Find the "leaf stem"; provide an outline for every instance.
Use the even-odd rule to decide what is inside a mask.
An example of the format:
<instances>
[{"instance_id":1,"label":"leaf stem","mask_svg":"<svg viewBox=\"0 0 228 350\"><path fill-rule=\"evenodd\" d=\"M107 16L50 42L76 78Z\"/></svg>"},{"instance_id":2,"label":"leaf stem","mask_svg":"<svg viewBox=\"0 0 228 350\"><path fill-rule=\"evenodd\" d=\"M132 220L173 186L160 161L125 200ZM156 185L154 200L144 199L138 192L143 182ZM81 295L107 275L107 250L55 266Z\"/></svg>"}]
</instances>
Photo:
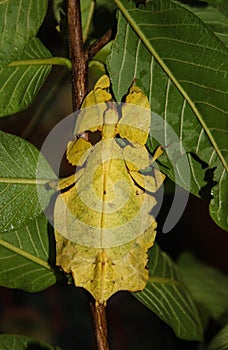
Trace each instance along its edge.
<instances>
[{"instance_id":1,"label":"leaf stem","mask_svg":"<svg viewBox=\"0 0 228 350\"><path fill-rule=\"evenodd\" d=\"M68 68L70 71L72 68L72 64L70 60L66 58L62 57L53 57L49 58L37 59L19 60L15 60L9 63L8 66L11 67L15 66L40 65L55 65L64 66Z\"/></svg>"}]
</instances>

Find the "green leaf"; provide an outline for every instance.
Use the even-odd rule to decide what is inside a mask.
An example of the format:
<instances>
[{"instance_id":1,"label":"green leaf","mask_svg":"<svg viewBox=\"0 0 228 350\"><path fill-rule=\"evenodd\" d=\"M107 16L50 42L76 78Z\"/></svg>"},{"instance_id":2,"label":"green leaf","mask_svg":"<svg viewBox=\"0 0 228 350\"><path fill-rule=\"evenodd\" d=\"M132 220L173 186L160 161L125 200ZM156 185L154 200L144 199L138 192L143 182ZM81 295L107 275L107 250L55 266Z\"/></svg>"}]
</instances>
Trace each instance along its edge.
<instances>
[{"instance_id":1,"label":"green leaf","mask_svg":"<svg viewBox=\"0 0 228 350\"><path fill-rule=\"evenodd\" d=\"M228 348L228 323L213 339L209 345L208 350L227 350Z\"/></svg>"},{"instance_id":2,"label":"green leaf","mask_svg":"<svg viewBox=\"0 0 228 350\"><path fill-rule=\"evenodd\" d=\"M31 349L42 350L61 350L61 348L57 346L57 347L46 344L34 338L29 337L25 336L15 335L6 334L4 335L0 335L0 346L1 350L27 350Z\"/></svg>"},{"instance_id":3,"label":"green leaf","mask_svg":"<svg viewBox=\"0 0 228 350\"><path fill-rule=\"evenodd\" d=\"M217 9L218 10L227 17L228 17L228 5L227 0L207 0L207 3L211 6ZM203 6L204 4L205 6L205 1L203 0L198 0L204 2Z\"/></svg>"},{"instance_id":4,"label":"green leaf","mask_svg":"<svg viewBox=\"0 0 228 350\"><path fill-rule=\"evenodd\" d=\"M62 15L66 15L65 10L64 11L63 6L64 0L53 0L52 3L52 7L55 19L58 24L60 24L61 18Z\"/></svg>"},{"instance_id":5,"label":"green leaf","mask_svg":"<svg viewBox=\"0 0 228 350\"><path fill-rule=\"evenodd\" d=\"M193 10L193 14L194 12L203 22L209 26L221 41L223 41L226 46L228 46L228 19L221 12L216 9L212 7L208 6L203 10L196 10L198 9Z\"/></svg>"},{"instance_id":6,"label":"green leaf","mask_svg":"<svg viewBox=\"0 0 228 350\"><path fill-rule=\"evenodd\" d=\"M21 228L15 231L0 234L0 285L10 288L16 288L31 292L36 292L44 289L56 283L56 276L50 264L50 260L53 260L54 256L54 252L52 251L54 242L52 242L48 232L48 223L46 217L42 214L28 225Z\"/></svg>"},{"instance_id":7,"label":"green leaf","mask_svg":"<svg viewBox=\"0 0 228 350\"><path fill-rule=\"evenodd\" d=\"M51 57L50 53L39 40L35 36L46 14L47 8L47 0L21 0L11 1L7 0L0 3L0 90L1 94L0 103L0 116L5 116L19 111L28 107L43 84L51 69L51 65L41 64L20 66L22 60L30 59L28 60L47 58ZM14 66L7 66L13 61Z\"/></svg>"},{"instance_id":8,"label":"green leaf","mask_svg":"<svg viewBox=\"0 0 228 350\"><path fill-rule=\"evenodd\" d=\"M46 14L48 1L46 0L15 0L13 1L7 0L0 2L0 31L1 35L0 50L0 59L6 61L9 54L11 58L17 58L17 52L23 50L24 47L29 40L36 35L44 18ZM13 46L18 50L12 51Z\"/></svg>"},{"instance_id":9,"label":"green leaf","mask_svg":"<svg viewBox=\"0 0 228 350\"><path fill-rule=\"evenodd\" d=\"M108 63L114 93L117 100L121 100L126 93L134 78L149 98L152 110L167 122L159 124L160 129L154 124L152 118L151 139L148 143L150 150L154 150L154 146L159 143L164 146L170 163L175 167L185 152L194 154L198 157L199 162L204 161L207 165L204 175L208 169L215 169L213 181L217 183L213 190L214 198L210 205L210 211L215 222L223 228L228 229L227 215L228 211L227 196L228 198L227 173L227 102L228 86L226 78L228 67L228 49L210 30L198 17L181 6L165 0L148 1L145 6L135 8L133 3L126 1L114 0L119 9L117 34ZM184 174L187 166L178 166L178 167L179 178L175 180L175 172L171 167L168 171L169 175L176 182L196 195L200 196L201 189L186 183ZM167 126L170 126L179 138L179 142L173 139ZM194 164L189 163L190 171L195 174ZM199 185L204 181L201 177ZM172 147L167 147L170 143Z\"/></svg>"},{"instance_id":10,"label":"green leaf","mask_svg":"<svg viewBox=\"0 0 228 350\"><path fill-rule=\"evenodd\" d=\"M217 9L211 6L203 6L199 7L195 6L181 5L183 6L196 15L207 25L210 27L210 28L219 39L227 46L228 46L228 18Z\"/></svg>"},{"instance_id":11,"label":"green leaf","mask_svg":"<svg viewBox=\"0 0 228 350\"><path fill-rule=\"evenodd\" d=\"M14 66L8 66L8 64L4 63L0 65L0 90L2 93L0 101L0 116L5 116L22 110L29 106L42 85L45 81L51 69L51 65L43 65L39 64L35 65L19 65L21 60L30 59L28 60L46 58L51 56L49 52L37 38L32 38L24 48L22 52L18 52L17 61L14 61Z\"/></svg>"},{"instance_id":12,"label":"green leaf","mask_svg":"<svg viewBox=\"0 0 228 350\"><path fill-rule=\"evenodd\" d=\"M98 61L104 64L106 63L107 56L110 54L112 45L112 41L111 41L103 47L93 58L93 60Z\"/></svg>"},{"instance_id":13,"label":"green leaf","mask_svg":"<svg viewBox=\"0 0 228 350\"><path fill-rule=\"evenodd\" d=\"M215 319L219 319L223 314L228 311L228 301L227 297L228 283L228 278L221 273L217 270L207 266L199 261L190 254L186 253L181 256L179 260L178 265L183 277L184 282L188 287L195 301L203 306L205 310L207 310L208 314Z\"/></svg>"},{"instance_id":14,"label":"green leaf","mask_svg":"<svg viewBox=\"0 0 228 350\"><path fill-rule=\"evenodd\" d=\"M88 38L89 33L95 7L95 1L91 0L82 0L84 1L80 1L81 5L81 12L82 22L83 38L84 43Z\"/></svg>"},{"instance_id":15,"label":"green leaf","mask_svg":"<svg viewBox=\"0 0 228 350\"><path fill-rule=\"evenodd\" d=\"M149 252L149 263L148 267L150 276L146 288L141 292L132 294L170 326L178 337L188 340L202 340L202 326L196 309L191 296L188 290L184 284L179 274L176 266L170 258L155 245Z\"/></svg>"},{"instance_id":16,"label":"green leaf","mask_svg":"<svg viewBox=\"0 0 228 350\"><path fill-rule=\"evenodd\" d=\"M106 74L106 61L107 57L110 53L112 44L112 41L111 41L102 48L93 58L89 63L89 70L88 75L89 73L89 80L91 85L95 85L95 84L98 80L103 74Z\"/></svg>"},{"instance_id":17,"label":"green leaf","mask_svg":"<svg viewBox=\"0 0 228 350\"><path fill-rule=\"evenodd\" d=\"M53 192L47 184L51 179L56 179L55 175L46 160L32 144L19 137L0 131L0 192L1 196L0 201L0 232L14 230L27 223L32 219L40 214L42 210L48 203ZM37 166L38 158L39 160L39 179L36 178ZM37 186L39 186L39 195L38 197ZM40 200L42 204L42 208L40 204Z\"/></svg>"}]
</instances>

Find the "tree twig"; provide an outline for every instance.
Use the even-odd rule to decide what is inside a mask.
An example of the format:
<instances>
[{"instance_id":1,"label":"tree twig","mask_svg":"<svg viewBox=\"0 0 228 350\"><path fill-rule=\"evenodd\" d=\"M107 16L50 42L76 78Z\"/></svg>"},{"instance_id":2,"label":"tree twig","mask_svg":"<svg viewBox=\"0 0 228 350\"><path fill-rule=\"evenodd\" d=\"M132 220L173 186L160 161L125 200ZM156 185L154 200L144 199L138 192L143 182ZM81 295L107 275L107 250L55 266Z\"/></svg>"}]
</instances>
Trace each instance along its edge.
<instances>
[{"instance_id":1,"label":"tree twig","mask_svg":"<svg viewBox=\"0 0 228 350\"><path fill-rule=\"evenodd\" d=\"M84 98L87 93L87 70L88 60L87 53L84 49L83 45L82 28L81 21L80 0L68 0L68 7L67 11L68 15L68 23L69 39L70 53L70 57L72 61L72 95L73 111L79 109Z\"/></svg>"},{"instance_id":2,"label":"tree twig","mask_svg":"<svg viewBox=\"0 0 228 350\"><path fill-rule=\"evenodd\" d=\"M89 59L96 55L96 53L98 53L102 47L103 47L111 40L113 32L112 29L109 29L103 36L92 44L88 49L88 55Z\"/></svg>"},{"instance_id":3,"label":"tree twig","mask_svg":"<svg viewBox=\"0 0 228 350\"><path fill-rule=\"evenodd\" d=\"M91 301L90 304L91 311L93 319L93 324L94 328L95 338L97 345L97 349L100 350L109 350L108 337L106 317L106 312L104 304L97 303Z\"/></svg>"},{"instance_id":4,"label":"tree twig","mask_svg":"<svg viewBox=\"0 0 228 350\"><path fill-rule=\"evenodd\" d=\"M69 42L70 50L70 57L72 61L72 95L73 109L74 111L80 108L83 100L87 93L87 70L89 55L89 51L84 49L82 33L81 19L80 4L80 0L68 0L68 6L67 10L68 18ZM109 350L107 332L106 313L104 304L96 303L94 299L90 304L94 328L94 332L97 348L99 350ZM100 50L111 38L111 32L103 37L95 44L90 49L90 57Z\"/></svg>"}]
</instances>

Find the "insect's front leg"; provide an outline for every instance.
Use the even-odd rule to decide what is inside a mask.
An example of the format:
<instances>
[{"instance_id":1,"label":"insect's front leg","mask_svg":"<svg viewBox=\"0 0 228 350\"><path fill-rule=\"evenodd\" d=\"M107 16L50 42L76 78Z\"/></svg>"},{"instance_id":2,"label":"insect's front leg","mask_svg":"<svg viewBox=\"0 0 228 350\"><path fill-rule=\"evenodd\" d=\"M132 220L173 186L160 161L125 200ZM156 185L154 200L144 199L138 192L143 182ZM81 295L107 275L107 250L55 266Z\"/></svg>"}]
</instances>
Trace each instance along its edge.
<instances>
[{"instance_id":1,"label":"insect's front leg","mask_svg":"<svg viewBox=\"0 0 228 350\"><path fill-rule=\"evenodd\" d=\"M84 169L80 169L80 170L70 176L66 178L60 179L57 188L57 190L61 191L65 189L70 187L77 182L83 173L84 171Z\"/></svg>"}]
</instances>

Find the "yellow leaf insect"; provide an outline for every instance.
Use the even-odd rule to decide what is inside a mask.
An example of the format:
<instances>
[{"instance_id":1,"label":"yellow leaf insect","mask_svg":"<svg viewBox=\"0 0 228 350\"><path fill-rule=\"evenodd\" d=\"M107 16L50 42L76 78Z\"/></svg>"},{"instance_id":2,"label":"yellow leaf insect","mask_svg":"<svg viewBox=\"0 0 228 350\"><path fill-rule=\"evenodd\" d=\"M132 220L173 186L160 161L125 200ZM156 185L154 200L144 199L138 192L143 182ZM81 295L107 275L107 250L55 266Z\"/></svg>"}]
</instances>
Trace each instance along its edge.
<instances>
[{"instance_id":1,"label":"yellow leaf insect","mask_svg":"<svg viewBox=\"0 0 228 350\"><path fill-rule=\"evenodd\" d=\"M115 293L120 290L139 291L144 288L148 279L147 260L147 251L153 244L155 237L156 222L151 212L156 203L152 193L157 191L165 177L155 167L153 176L143 174L142 171L151 165L161 153L160 147L151 160L145 146L149 133L151 114L149 103L147 98L137 86L133 85L130 89L125 101L122 105L110 101L112 97L108 90L110 83L108 76L104 75L99 79L94 88L86 97L78 114L75 127L76 138L67 145L67 157L70 163L76 166L75 174L59 182L60 193L56 200L54 211L54 221L57 250L56 263L67 273L71 272L76 286L83 287L93 295L97 302L104 303ZM99 140L95 144L92 140L98 132Z\"/></svg>"}]
</instances>

